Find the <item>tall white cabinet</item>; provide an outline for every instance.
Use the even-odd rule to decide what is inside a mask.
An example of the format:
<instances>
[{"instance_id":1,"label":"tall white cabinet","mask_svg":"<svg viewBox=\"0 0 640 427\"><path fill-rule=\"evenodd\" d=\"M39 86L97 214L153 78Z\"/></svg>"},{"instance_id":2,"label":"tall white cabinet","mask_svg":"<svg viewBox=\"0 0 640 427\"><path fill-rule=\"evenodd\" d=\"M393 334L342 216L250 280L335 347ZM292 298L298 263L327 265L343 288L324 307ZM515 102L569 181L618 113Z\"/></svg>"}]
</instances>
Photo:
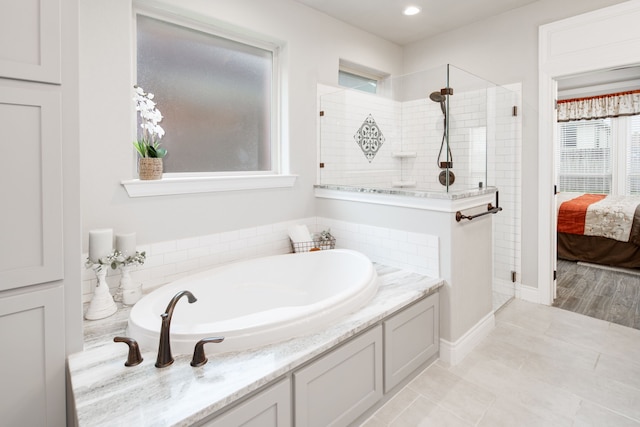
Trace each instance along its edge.
<instances>
[{"instance_id":1,"label":"tall white cabinet","mask_svg":"<svg viewBox=\"0 0 640 427\"><path fill-rule=\"evenodd\" d=\"M77 8L75 1L59 0L0 0L0 154L0 254L0 340L2 347L0 370L0 411L3 425L61 426L66 424L65 393L65 357L67 350L67 308L72 317L82 311L71 304L74 298L68 298L75 290L74 282L81 275L71 267L80 263L79 257L72 262L68 258L79 251L79 242L72 241L80 235L68 221L78 217L77 186L68 179L74 172L64 170L77 148L77 119L73 118L78 104L71 99L77 93L77 77L73 71L65 82L63 69L74 69L73 63L77 64L77 52L74 48ZM63 39L71 43L63 49ZM63 20L68 27L63 30Z\"/></svg>"}]
</instances>

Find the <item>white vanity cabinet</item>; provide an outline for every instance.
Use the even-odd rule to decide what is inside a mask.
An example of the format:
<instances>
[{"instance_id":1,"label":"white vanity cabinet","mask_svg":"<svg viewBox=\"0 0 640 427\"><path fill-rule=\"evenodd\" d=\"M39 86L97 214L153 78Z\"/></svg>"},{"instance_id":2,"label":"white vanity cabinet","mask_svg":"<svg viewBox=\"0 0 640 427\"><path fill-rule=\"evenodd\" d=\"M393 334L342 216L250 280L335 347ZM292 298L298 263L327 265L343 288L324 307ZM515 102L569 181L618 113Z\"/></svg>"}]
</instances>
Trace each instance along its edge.
<instances>
[{"instance_id":1,"label":"white vanity cabinet","mask_svg":"<svg viewBox=\"0 0 640 427\"><path fill-rule=\"evenodd\" d=\"M385 343L384 350L384 367L385 393L387 393L414 371L438 353L439 349L439 294L435 293L430 296L410 306L383 322Z\"/></svg>"},{"instance_id":2,"label":"white vanity cabinet","mask_svg":"<svg viewBox=\"0 0 640 427\"><path fill-rule=\"evenodd\" d=\"M198 426L219 427L335 427L356 425L396 393L401 383L406 383L415 372L437 357L439 349L439 295L435 292L377 322L364 332L358 334L303 366L290 372L278 383L265 389L209 421L201 422Z\"/></svg>"},{"instance_id":3,"label":"white vanity cabinet","mask_svg":"<svg viewBox=\"0 0 640 427\"><path fill-rule=\"evenodd\" d=\"M290 382L289 377L285 379L254 396L249 398L225 413L216 417L212 420L203 422L198 426L215 427L291 427L291 401Z\"/></svg>"},{"instance_id":4,"label":"white vanity cabinet","mask_svg":"<svg viewBox=\"0 0 640 427\"><path fill-rule=\"evenodd\" d=\"M295 427L335 427L348 425L376 403L383 396L382 377L382 327L379 325L355 338L293 374L294 381Z\"/></svg>"}]
</instances>

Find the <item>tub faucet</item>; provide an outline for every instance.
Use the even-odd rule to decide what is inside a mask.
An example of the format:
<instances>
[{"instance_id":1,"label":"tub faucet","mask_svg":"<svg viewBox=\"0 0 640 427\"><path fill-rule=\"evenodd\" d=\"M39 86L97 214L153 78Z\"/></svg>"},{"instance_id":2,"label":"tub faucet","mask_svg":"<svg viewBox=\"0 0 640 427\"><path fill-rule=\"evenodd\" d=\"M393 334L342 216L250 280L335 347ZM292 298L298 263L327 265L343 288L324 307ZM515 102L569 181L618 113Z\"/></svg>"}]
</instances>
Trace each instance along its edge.
<instances>
[{"instance_id":1,"label":"tub faucet","mask_svg":"<svg viewBox=\"0 0 640 427\"><path fill-rule=\"evenodd\" d=\"M191 292L185 290L177 293L170 301L166 309L165 313L161 314L162 321L157 359L155 366L158 368L162 368L171 365L174 361L171 351L170 344L170 324L175 306L181 297L187 295L189 304L198 301Z\"/></svg>"}]
</instances>

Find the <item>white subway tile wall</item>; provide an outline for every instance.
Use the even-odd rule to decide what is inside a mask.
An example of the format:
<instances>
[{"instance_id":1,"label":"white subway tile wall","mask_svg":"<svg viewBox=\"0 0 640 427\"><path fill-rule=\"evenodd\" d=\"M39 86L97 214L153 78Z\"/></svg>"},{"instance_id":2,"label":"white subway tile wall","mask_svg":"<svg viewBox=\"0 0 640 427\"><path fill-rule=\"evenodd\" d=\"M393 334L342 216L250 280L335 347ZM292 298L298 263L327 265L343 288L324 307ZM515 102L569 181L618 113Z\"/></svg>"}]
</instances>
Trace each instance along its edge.
<instances>
[{"instance_id":1,"label":"white subway tile wall","mask_svg":"<svg viewBox=\"0 0 640 427\"><path fill-rule=\"evenodd\" d=\"M391 157L391 153L402 150L401 132L401 107L400 103L370 94L354 91L340 91L340 92L324 95L320 98L320 109L325 113L321 119L320 134L321 141L320 160L325 165L320 171L321 184L334 184L389 188L392 181L401 179L398 160ZM386 140L370 163L354 139L363 122L369 115L373 117Z\"/></svg>"},{"instance_id":2,"label":"white subway tile wall","mask_svg":"<svg viewBox=\"0 0 640 427\"><path fill-rule=\"evenodd\" d=\"M439 277L440 273L439 264L439 242L438 237L422 233L409 232L395 229L366 225L319 217L317 226L321 229L330 229L332 234L336 237L338 247L356 250L365 254L374 262L405 269L432 277Z\"/></svg>"},{"instance_id":3,"label":"white subway tile wall","mask_svg":"<svg viewBox=\"0 0 640 427\"><path fill-rule=\"evenodd\" d=\"M320 99L320 107L324 114L320 120L320 160L325 166L320 172L320 183L368 187L391 188L396 181L415 181L417 189L425 191L446 191L438 179L440 171L438 160L444 126L444 117L439 104L433 102L427 98L401 102L361 92L345 90L339 92L322 95ZM479 91L459 92L449 98L449 141L453 157L453 168L456 178L451 190L461 190L477 187L479 181L486 185L487 110L489 93L495 89L484 89ZM387 139L374 159L369 163L352 137L370 113ZM399 152L415 152L415 157L399 158L392 155ZM440 160L447 161L447 150L444 146Z\"/></svg>"},{"instance_id":4,"label":"white subway tile wall","mask_svg":"<svg viewBox=\"0 0 640 427\"><path fill-rule=\"evenodd\" d=\"M311 232L318 232L329 229L336 238L336 247L358 250L369 256L372 261L413 271L433 277L439 277L438 237L425 234L368 226L325 218L311 217L298 220L184 239L161 242L148 245L140 245L137 250L146 252L146 261L144 265L132 268L131 275L133 280L142 283L145 292L167 283L210 268L236 261L263 256L283 254L292 252L288 235L288 226L305 223ZM82 297L83 302L90 302L97 281L92 270L88 268L83 274ZM120 271L109 269L107 281L113 295L120 283ZM88 254L84 254L82 262L86 260Z\"/></svg>"}]
</instances>

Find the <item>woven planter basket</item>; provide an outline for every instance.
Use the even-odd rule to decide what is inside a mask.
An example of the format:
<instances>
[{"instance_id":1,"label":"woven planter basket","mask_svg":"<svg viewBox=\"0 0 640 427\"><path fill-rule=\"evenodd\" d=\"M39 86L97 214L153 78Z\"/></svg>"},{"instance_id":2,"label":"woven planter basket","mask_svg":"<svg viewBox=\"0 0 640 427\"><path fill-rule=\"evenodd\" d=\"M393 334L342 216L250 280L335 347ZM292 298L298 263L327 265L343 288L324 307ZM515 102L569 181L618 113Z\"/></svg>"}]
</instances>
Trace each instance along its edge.
<instances>
[{"instance_id":1,"label":"woven planter basket","mask_svg":"<svg viewBox=\"0 0 640 427\"><path fill-rule=\"evenodd\" d=\"M139 176L140 180L157 180L162 178L163 170L163 158L139 158Z\"/></svg>"}]
</instances>

